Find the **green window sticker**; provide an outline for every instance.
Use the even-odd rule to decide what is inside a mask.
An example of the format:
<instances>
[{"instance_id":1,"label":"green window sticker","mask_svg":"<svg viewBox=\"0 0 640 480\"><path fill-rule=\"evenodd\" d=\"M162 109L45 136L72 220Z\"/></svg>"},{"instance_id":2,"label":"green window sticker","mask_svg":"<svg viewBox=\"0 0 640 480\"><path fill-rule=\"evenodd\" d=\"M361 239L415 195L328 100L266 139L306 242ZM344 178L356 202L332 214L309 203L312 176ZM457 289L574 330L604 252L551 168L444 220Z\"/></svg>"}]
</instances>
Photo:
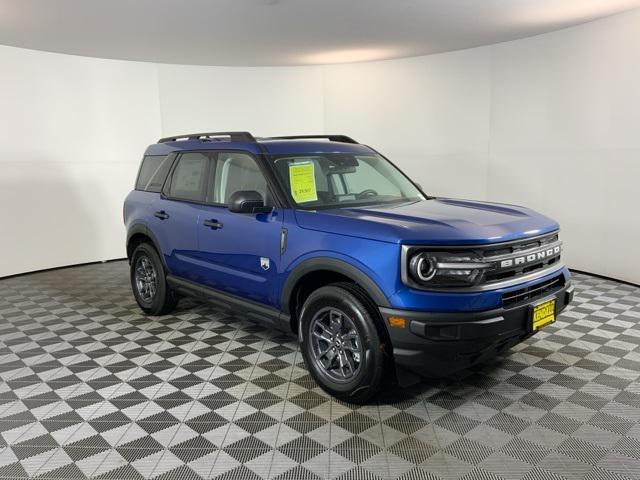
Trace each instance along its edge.
<instances>
[{"instance_id":1,"label":"green window sticker","mask_svg":"<svg viewBox=\"0 0 640 480\"><path fill-rule=\"evenodd\" d=\"M296 203L301 203L315 201L318 199L317 195L314 170L314 164L310 162L306 162L304 163L295 163L289 165L289 173L291 194Z\"/></svg>"}]
</instances>

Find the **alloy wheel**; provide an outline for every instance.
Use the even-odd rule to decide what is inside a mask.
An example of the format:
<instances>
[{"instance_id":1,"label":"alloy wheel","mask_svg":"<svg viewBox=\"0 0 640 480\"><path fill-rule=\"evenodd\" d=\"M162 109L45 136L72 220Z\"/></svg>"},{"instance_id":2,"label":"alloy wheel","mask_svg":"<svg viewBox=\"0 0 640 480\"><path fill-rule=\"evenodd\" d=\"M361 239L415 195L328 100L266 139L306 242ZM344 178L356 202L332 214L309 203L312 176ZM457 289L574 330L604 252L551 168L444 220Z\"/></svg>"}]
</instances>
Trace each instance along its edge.
<instances>
[{"instance_id":1,"label":"alloy wheel","mask_svg":"<svg viewBox=\"0 0 640 480\"><path fill-rule=\"evenodd\" d=\"M137 290L140 297L145 303L152 303L156 295L158 287L157 273L149 257L145 255L141 255L137 260L135 268L135 281Z\"/></svg>"},{"instance_id":2,"label":"alloy wheel","mask_svg":"<svg viewBox=\"0 0 640 480\"><path fill-rule=\"evenodd\" d=\"M311 327L309 331L311 348L314 360L322 373L334 381L343 382L351 380L359 371L362 358L362 341L354 322L350 317L340 310L332 307L322 309L316 313L311 322Z\"/></svg>"}]
</instances>

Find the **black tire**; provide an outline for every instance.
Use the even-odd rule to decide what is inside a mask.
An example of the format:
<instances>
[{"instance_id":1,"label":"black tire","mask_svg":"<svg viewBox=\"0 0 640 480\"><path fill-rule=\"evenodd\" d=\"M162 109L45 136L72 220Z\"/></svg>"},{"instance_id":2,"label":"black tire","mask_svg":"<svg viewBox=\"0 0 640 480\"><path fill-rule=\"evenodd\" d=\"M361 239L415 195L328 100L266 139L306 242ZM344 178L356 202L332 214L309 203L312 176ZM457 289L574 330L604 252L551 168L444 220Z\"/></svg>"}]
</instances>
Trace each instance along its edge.
<instances>
[{"instance_id":1,"label":"black tire","mask_svg":"<svg viewBox=\"0 0 640 480\"><path fill-rule=\"evenodd\" d=\"M353 403L364 403L377 394L381 386L384 375L385 363L383 347L379 330L379 315L372 307L372 302L355 286L343 282L319 288L308 297L301 310L301 349L305 363L310 373L323 390L339 399ZM327 324L336 326L331 332L325 328ZM353 333L344 333L340 338L340 332L357 332L357 342ZM333 334L332 343L324 339Z\"/></svg>"},{"instance_id":2,"label":"black tire","mask_svg":"<svg viewBox=\"0 0 640 480\"><path fill-rule=\"evenodd\" d=\"M141 309L147 314L156 316L168 314L174 309L177 304L178 300L176 293L170 288L166 281L166 273L164 267L156 250L153 246L147 243L141 243L134 251L131 259L130 274L131 285L136 301ZM155 281L155 288L153 294L149 293L148 289L141 288L140 282L139 282L141 275L136 276L136 269L144 266L148 268L144 270L150 274L143 277L151 282L152 277Z\"/></svg>"}]
</instances>

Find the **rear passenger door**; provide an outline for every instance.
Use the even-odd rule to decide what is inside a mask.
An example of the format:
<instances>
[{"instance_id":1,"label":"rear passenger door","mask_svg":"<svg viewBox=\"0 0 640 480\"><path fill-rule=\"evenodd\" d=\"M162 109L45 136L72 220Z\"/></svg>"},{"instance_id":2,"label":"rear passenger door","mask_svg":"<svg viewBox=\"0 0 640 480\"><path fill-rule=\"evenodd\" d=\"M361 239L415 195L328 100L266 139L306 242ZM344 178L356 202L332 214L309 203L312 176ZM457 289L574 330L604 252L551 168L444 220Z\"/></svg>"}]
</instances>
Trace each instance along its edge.
<instances>
[{"instance_id":1,"label":"rear passenger door","mask_svg":"<svg viewBox=\"0 0 640 480\"><path fill-rule=\"evenodd\" d=\"M197 276L192 267L197 256L198 248L197 229L205 197L211 159L211 155L206 152L186 152L179 155L163 188L162 196L153 203L152 207L151 228L163 252L166 263L170 273L188 279L195 280Z\"/></svg>"},{"instance_id":2,"label":"rear passenger door","mask_svg":"<svg viewBox=\"0 0 640 480\"><path fill-rule=\"evenodd\" d=\"M200 253L205 273L204 282L210 287L269 305L276 305L276 279L280 261L280 238L283 221L283 209L275 208L271 213L249 214L232 213L228 210L227 205L232 194L242 190L253 190L261 194L267 205L273 205L272 197L265 175L256 158L245 152L218 152L216 159L212 163L208 188L208 205L204 207L197 230Z\"/></svg>"}]
</instances>

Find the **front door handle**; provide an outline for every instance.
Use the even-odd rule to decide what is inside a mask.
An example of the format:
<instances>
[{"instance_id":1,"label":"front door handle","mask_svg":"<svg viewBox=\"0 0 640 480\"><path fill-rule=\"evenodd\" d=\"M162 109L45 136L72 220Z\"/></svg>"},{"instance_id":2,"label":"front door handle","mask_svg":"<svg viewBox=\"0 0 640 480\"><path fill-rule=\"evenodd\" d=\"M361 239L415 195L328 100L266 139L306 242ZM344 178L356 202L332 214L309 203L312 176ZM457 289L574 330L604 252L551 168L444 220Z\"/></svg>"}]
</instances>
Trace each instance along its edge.
<instances>
[{"instance_id":1,"label":"front door handle","mask_svg":"<svg viewBox=\"0 0 640 480\"><path fill-rule=\"evenodd\" d=\"M165 220L169 218L169 215L163 210L162 210L154 213L154 216L162 220Z\"/></svg>"},{"instance_id":2,"label":"front door handle","mask_svg":"<svg viewBox=\"0 0 640 480\"><path fill-rule=\"evenodd\" d=\"M213 220L205 220L203 223L204 226L209 227L212 229L219 229L223 228L223 224L222 223L212 219Z\"/></svg>"}]
</instances>

